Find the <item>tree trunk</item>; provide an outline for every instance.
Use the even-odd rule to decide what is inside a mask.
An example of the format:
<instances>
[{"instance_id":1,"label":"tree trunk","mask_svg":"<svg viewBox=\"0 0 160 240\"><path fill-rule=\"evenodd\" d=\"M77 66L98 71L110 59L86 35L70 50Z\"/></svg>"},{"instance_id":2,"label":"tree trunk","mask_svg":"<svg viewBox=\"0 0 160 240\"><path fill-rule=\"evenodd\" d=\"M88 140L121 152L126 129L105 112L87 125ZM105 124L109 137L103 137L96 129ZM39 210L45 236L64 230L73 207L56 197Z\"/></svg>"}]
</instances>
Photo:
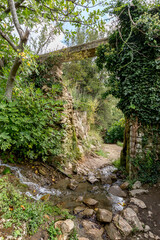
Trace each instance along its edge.
<instances>
[{"instance_id":1,"label":"tree trunk","mask_svg":"<svg viewBox=\"0 0 160 240\"><path fill-rule=\"evenodd\" d=\"M21 65L21 59L18 57L16 57L13 65L10 72L7 83L5 95L8 102L11 102L12 100L12 93L15 81L15 78L20 65Z\"/></svg>"}]
</instances>

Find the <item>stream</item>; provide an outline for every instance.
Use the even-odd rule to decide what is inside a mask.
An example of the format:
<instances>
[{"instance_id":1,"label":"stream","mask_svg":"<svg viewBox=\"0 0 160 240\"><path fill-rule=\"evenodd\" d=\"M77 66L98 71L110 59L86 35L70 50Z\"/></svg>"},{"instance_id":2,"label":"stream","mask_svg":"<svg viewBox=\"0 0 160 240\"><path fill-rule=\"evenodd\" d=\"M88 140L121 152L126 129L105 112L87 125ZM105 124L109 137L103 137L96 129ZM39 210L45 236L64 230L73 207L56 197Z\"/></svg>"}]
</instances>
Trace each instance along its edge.
<instances>
[{"instance_id":1,"label":"stream","mask_svg":"<svg viewBox=\"0 0 160 240\"><path fill-rule=\"evenodd\" d=\"M29 197L35 200L40 200L44 196L48 194L50 195L50 201L54 201L54 204L66 209L69 209L72 214L74 208L80 205L80 204L76 199L81 196L85 198L92 198L97 200L99 208L104 208L112 211L113 212L122 211L125 201L122 197L115 196L107 192L111 185L109 184L102 184L100 180L103 177L107 178L117 169L112 166L107 166L103 168L96 170L96 174L94 173L98 180L96 183L92 184L88 182L86 177L83 177L78 175L74 175L74 179L78 182L78 186L74 191L67 188L71 179L68 178L60 179L55 184L50 186L39 179L35 181L37 177L36 173L31 172L30 176L35 176L35 180L31 179L27 176L28 170L23 166L19 166L12 164L5 164L0 159L0 166L10 168L11 172L19 179L20 183L26 186L25 194ZM112 182L112 185L120 185L121 181L116 179L116 180Z\"/></svg>"}]
</instances>

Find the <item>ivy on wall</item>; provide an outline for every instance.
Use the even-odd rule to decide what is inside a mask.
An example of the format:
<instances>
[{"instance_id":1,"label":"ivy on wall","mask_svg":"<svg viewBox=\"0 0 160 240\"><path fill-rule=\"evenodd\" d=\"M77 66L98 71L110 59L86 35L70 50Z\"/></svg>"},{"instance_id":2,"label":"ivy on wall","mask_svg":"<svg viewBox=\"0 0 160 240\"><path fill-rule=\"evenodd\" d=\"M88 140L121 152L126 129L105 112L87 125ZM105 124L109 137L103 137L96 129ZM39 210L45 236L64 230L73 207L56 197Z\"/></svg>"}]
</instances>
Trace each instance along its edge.
<instances>
[{"instance_id":1,"label":"ivy on wall","mask_svg":"<svg viewBox=\"0 0 160 240\"><path fill-rule=\"evenodd\" d=\"M123 1L118 1L114 7L112 13L117 17L117 25L109 37L108 44L100 46L97 50L97 65L101 70L104 66L108 71L110 76L109 79L110 93L114 96L120 99L118 106L128 118L137 117L141 123L154 125L159 124L160 118L160 8L158 4L151 5L143 3L140 1L132 1L132 4L127 4Z\"/></svg>"}]
</instances>

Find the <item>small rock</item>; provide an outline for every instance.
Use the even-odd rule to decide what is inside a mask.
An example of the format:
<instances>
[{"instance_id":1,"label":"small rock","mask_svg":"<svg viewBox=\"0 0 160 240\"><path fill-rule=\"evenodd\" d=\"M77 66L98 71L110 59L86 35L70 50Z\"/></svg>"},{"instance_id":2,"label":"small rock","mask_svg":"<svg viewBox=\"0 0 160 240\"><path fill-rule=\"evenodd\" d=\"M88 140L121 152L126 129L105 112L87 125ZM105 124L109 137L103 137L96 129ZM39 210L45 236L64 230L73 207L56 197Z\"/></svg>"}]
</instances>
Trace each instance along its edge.
<instances>
[{"instance_id":1,"label":"small rock","mask_svg":"<svg viewBox=\"0 0 160 240\"><path fill-rule=\"evenodd\" d=\"M97 214L97 220L101 222L105 222L108 223L112 221L112 212L109 211L105 209L98 209Z\"/></svg>"},{"instance_id":2,"label":"small rock","mask_svg":"<svg viewBox=\"0 0 160 240\"><path fill-rule=\"evenodd\" d=\"M71 232L74 228L74 222L70 219L66 219L68 220L63 221L63 223L62 223L60 228L61 228L62 233L64 234L68 233L67 234L71 233Z\"/></svg>"},{"instance_id":3,"label":"small rock","mask_svg":"<svg viewBox=\"0 0 160 240\"><path fill-rule=\"evenodd\" d=\"M83 216L87 217L91 217L93 215L94 211L95 210L87 208L80 214Z\"/></svg>"},{"instance_id":4,"label":"small rock","mask_svg":"<svg viewBox=\"0 0 160 240\"><path fill-rule=\"evenodd\" d=\"M148 237L148 233L144 233L144 236L147 240L149 236Z\"/></svg>"},{"instance_id":5,"label":"small rock","mask_svg":"<svg viewBox=\"0 0 160 240\"><path fill-rule=\"evenodd\" d=\"M88 183L89 182L92 184L96 183L97 181L98 183L98 179L93 175L89 175L87 181L88 179Z\"/></svg>"},{"instance_id":6,"label":"small rock","mask_svg":"<svg viewBox=\"0 0 160 240\"><path fill-rule=\"evenodd\" d=\"M129 182L125 181L127 182L122 183L120 186L121 189L123 190L128 189L129 185Z\"/></svg>"},{"instance_id":7,"label":"small rock","mask_svg":"<svg viewBox=\"0 0 160 240\"><path fill-rule=\"evenodd\" d=\"M115 186L111 186L109 190L109 194L110 193L113 195L121 197L125 197L128 195L117 185L113 185Z\"/></svg>"},{"instance_id":8,"label":"small rock","mask_svg":"<svg viewBox=\"0 0 160 240\"><path fill-rule=\"evenodd\" d=\"M149 233L148 233L150 238L154 239L154 234L153 233L149 231Z\"/></svg>"},{"instance_id":9,"label":"small rock","mask_svg":"<svg viewBox=\"0 0 160 240\"><path fill-rule=\"evenodd\" d=\"M160 238L157 234L157 236L155 236L155 240L160 240Z\"/></svg>"},{"instance_id":10,"label":"small rock","mask_svg":"<svg viewBox=\"0 0 160 240\"><path fill-rule=\"evenodd\" d=\"M112 223L108 224L105 226L105 229L110 239L111 240L121 240L121 236L119 232L117 230L114 224Z\"/></svg>"},{"instance_id":11,"label":"small rock","mask_svg":"<svg viewBox=\"0 0 160 240\"><path fill-rule=\"evenodd\" d=\"M38 169L39 173L44 176L48 175L47 174L46 168L41 166L39 166Z\"/></svg>"},{"instance_id":12,"label":"small rock","mask_svg":"<svg viewBox=\"0 0 160 240\"><path fill-rule=\"evenodd\" d=\"M142 189L134 189L136 190L131 190L130 193L131 196L135 197L136 195L140 195L144 193L148 193L148 190Z\"/></svg>"},{"instance_id":13,"label":"small rock","mask_svg":"<svg viewBox=\"0 0 160 240\"><path fill-rule=\"evenodd\" d=\"M78 182L76 180L72 179L70 179L70 183L68 184L68 188L72 190L75 190L78 186Z\"/></svg>"},{"instance_id":14,"label":"small rock","mask_svg":"<svg viewBox=\"0 0 160 240\"><path fill-rule=\"evenodd\" d=\"M74 213L77 214L84 211L85 209L85 207L81 206L79 206L74 209Z\"/></svg>"},{"instance_id":15,"label":"small rock","mask_svg":"<svg viewBox=\"0 0 160 240\"><path fill-rule=\"evenodd\" d=\"M150 211L148 211L148 216L151 217L152 217L152 214L154 214Z\"/></svg>"},{"instance_id":16,"label":"small rock","mask_svg":"<svg viewBox=\"0 0 160 240\"><path fill-rule=\"evenodd\" d=\"M132 224L133 227L135 227L140 231L144 230L143 229L142 224L139 219L136 213L137 212L132 211L134 210L132 209L128 207L129 208L126 208L123 212L125 219L131 224Z\"/></svg>"},{"instance_id":17,"label":"small rock","mask_svg":"<svg viewBox=\"0 0 160 240\"><path fill-rule=\"evenodd\" d=\"M128 222L119 215L116 215L113 219L115 224L118 229L120 229L120 231L125 235L123 236L127 236L132 232L132 228L128 223Z\"/></svg>"},{"instance_id":18,"label":"small rock","mask_svg":"<svg viewBox=\"0 0 160 240\"><path fill-rule=\"evenodd\" d=\"M86 198L88 199L84 199L83 201L86 205L90 206L94 206L99 203L98 202L98 201L94 199L90 198Z\"/></svg>"},{"instance_id":19,"label":"small rock","mask_svg":"<svg viewBox=\"0 0 160 240\"><path fill-rule=\"evenodd\" d=\"M147 225L145 225L144 231L146 232L150 231L150 227Z\"/></svg>"},{"instance_id":20,"label":"small rock","mask_svg":"<svg viewBox=\"0 0 160 240\"><path fill-rule=\"evenodd\" d=\"M102 184L112 184L112 180L110 176L107 176L103 175L102 174L101 179Z\"/></svg>"},{"instance_id":21,"label":"small rock","mask_svg":"<svg viewBox=\"0 0 160 240\"><path fill-rule=\"evenodd\" d=\"M76 202L83 202L83 196L79 196L76 200Z\"/></svg>"},{"instance_id":22,"label":"small rock","mask_svg":"<svg viewBox=\"0 0 160 240\"><path fill-rule=\"evenodd\" d=\"M132 189L136 190L134 189L140 189L142 185L140 181L137 181L133 184Z\"/></svg>"},{"instance_id":23,"label":"small rock","mask_svg":"<svg viewBox=\"0 0 160 240\"><path fill-rule=\"evenodd\" d=\"M136 198L131 198L130 202L132 202L139 207L143 209L146 208L146 205L143 201Z\"/></svg>"}]
</instances>

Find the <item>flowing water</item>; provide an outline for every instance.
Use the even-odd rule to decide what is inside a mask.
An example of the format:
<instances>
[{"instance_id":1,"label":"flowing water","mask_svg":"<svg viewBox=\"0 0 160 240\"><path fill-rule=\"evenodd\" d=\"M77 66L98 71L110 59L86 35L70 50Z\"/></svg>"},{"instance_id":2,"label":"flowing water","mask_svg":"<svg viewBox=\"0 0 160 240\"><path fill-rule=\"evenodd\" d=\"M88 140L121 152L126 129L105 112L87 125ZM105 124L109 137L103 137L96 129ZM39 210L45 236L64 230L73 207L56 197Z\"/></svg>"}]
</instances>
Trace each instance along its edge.
<instances>
[{"instance_id":1,"label":"flowing water","mask_svg":"<svg viewBox=\"0 0 160 240\"><path fill-rule=\"evenodd\" d=\"M73 191L67 188L70 180L68 178L60 179L54 186L47 186L41 182L37 183L32 181L32 180L25 176L25 171L24 167L14 166L11 164L5 164L0 159L0 166L2 166L10 168L13 174L19 179L20 183L25 184L27 187L25 194L35 200L38 200L46 194L50 194L50 200L64 208L70 209L72 213L75 207L80 204L75 200L80 196L87 198L93 198L97 200L99 208L103 208L114 211L114 212L123 210L123 207L125 203L124 199L122 198L108 193L110 186L109 184L102 184L99 180L99 182L94 184L90 184L86 179L74 176L78 183L78 187ZM113 173L116 169L116 168L112 166L107 166L98 170L97 173L101 176L107 177ZM119 181L117 181L112 185L122 183Z\"/></svg>"}]
</instances>

